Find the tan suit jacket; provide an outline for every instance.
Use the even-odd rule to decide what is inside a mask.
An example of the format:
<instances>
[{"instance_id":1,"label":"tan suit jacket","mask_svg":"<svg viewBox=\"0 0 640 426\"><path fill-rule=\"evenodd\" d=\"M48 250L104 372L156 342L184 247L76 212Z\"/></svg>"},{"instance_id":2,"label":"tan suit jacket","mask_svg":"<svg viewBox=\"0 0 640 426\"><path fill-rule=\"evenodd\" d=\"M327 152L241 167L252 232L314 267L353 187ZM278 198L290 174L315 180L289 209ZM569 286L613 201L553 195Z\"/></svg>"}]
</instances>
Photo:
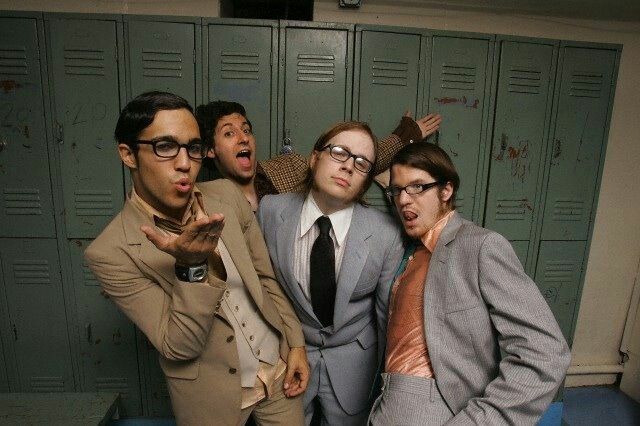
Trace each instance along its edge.
<instances>
[{"instance_id":1,"label":"tan suit jacket","mask_svg":"<svg viewBox=\"0 0 640 426\"><path fill-rule=\"evenodd\" d=\"M174 272L175 258L155 248L140 229L142 224L153 225L150 219L128 200L123 209L87 249L85 255L87 263L101 283L104 290L123 312L137 325L159 352L161 366L166 376L174 413L179 424L208 425L237 425L240 414L241 392L238 353L233 329L220 307L226 284L223 280L209 277L209 284L178 282ZM263 317L280 334L280 356L286 361L290 347L304 346L304 338L300 324L287 298L276 280L260 229L247 201L234 184L225 180L197 184L202 193L205 209L208 214L224 213L225 225L221 236L250 294Z\"/></svg>"}]
</instances>

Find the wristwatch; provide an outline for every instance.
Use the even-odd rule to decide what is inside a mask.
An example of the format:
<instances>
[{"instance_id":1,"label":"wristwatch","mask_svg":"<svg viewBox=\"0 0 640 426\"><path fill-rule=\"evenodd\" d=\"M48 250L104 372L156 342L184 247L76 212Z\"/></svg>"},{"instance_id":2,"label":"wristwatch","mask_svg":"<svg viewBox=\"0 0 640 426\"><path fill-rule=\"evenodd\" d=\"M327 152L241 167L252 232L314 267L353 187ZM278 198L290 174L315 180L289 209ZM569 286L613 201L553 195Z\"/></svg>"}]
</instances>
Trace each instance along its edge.
<instances>
[{"instance_id":1,"label":"wristwatch","mask_svg":"<svg viewBox=\"0 0 640 426\"><path fill-rule=\"evenodd\" d=\"M186 266L175 263L175 274L177 278L181 281L190 282L201 282L206 278L208 270L207 262L204 262L203 264L191 266Z\"/></svg>"}]
</instances>

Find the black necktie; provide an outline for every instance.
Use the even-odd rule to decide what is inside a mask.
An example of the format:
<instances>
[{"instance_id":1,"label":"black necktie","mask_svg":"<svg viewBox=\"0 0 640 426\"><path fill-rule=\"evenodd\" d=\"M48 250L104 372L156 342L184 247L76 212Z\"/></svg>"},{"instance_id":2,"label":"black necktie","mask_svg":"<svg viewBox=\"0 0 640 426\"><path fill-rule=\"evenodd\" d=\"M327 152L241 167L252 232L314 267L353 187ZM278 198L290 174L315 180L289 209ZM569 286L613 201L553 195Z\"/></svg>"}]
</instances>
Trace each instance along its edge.
<instances>
[{"instance_id":1,"label":"black necktie","mask_svg":"<svg viewBox=\"0 0 640 426\"><path fill-rule=\"evenodd\" d=\"M329 218L325 216L320 216L316 222L320 230L320 234L316 239L312 247L310 257L310 290L312 306L315 314L323 326L330 326L333 322L333 318L336 288L335 265L335 254L333 242L330 236L331 223Z\"/></svg>"}]
</instances>

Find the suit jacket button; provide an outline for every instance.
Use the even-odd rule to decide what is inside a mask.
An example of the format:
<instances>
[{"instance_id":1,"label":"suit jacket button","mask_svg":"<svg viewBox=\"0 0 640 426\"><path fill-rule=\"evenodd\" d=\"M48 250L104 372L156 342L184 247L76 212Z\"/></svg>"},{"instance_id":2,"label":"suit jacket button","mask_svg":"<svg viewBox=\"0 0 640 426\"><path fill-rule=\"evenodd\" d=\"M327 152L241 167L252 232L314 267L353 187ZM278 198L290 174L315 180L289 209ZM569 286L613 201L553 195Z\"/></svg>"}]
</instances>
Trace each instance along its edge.
<instances>
[{"instance_id":1,"label":"suit jacket button","mask_svg":"<svg viewBox=\"0 0 640 426\"><path fill-rule=\"evenodd\" d=\"M229 343L233 341L234 340L234 336L232 335L231 335L227 337L226 341Z\"/></svg>"},{"instance_id":2,"label":"suit jacket button","mask_svg":"<svg viewBox=\"0 0 640 426\"><path fill-rule=\"evenodd\" d=\"M237 371L237 369L235 368L230 368L229 371L230 374L235 374Z\"/></svg>"}]
</instances>

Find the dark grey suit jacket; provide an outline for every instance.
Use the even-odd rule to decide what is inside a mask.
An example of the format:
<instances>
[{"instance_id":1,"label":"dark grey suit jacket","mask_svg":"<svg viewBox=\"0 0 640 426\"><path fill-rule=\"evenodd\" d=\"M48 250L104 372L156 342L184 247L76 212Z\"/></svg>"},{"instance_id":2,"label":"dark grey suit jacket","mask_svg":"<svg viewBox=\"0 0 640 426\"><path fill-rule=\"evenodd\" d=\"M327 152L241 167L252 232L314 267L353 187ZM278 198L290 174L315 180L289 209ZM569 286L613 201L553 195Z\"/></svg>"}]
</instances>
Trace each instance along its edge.
<instances>
[{"instance_id":1,"label":"dark grey suit jacket","mask_svg":"<svg viewBox=\"0 0 640 426\"><path fill-rule=\"evenodd\" d=\"M564 377L570 362L570 352L556 321L535 283L526 275L509 242L499 234L477 226L454 213L441 234L431 259L424 295L426 340L438 388L455 416L448 424L509 424L518 425L535 424L552 400Z\"/></svg>"},{"instance_id":2,"label":"dark grey suit jacket","mask_svg":"<svg viewBox=\"0 0 640 426\"><path fill-rule=\"evenodd\" d=\"M294 243L299 231L301 212L305 196L299 193L265 196L261 201L257 214L273 264L277 279L290 298L303 327L310 366L312 371L322 355L327 367L333 389L339 402L347 413L354 414L364 410L370 402L372 387L379 363L382 359L383 344L377 345L386 336L387 308L389 292L393 277L402 257L403 250L401 230L391 217L373 208L369 208L356 204L347 236L345 250L338 278L333 327L323 328L314 313L310 301L306 298L294 276Z\"/></svg>"}]
</instances>

